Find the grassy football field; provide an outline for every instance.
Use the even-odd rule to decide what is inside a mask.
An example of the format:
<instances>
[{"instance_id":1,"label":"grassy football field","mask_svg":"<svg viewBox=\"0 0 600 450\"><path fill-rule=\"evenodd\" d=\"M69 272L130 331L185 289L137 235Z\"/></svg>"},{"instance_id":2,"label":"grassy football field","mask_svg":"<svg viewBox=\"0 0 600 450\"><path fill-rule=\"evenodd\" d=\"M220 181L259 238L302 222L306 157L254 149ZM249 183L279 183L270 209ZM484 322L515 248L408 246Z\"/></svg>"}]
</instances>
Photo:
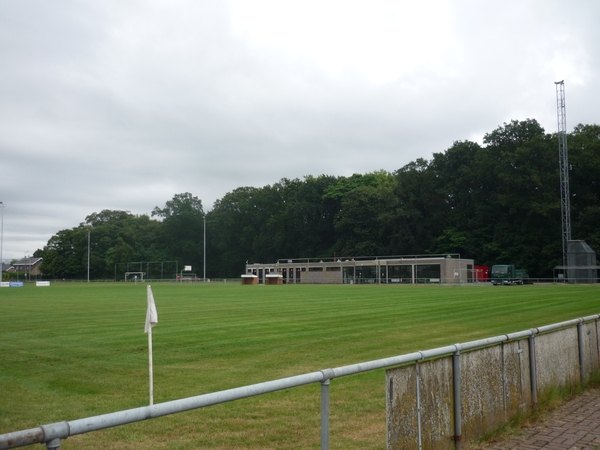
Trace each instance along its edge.
<instances>
[{"instance_id":1,"label":"grassy football field","mask_svg":"<svg viewBox=\"0 0 600 450\"><path fill-rule=\"evenodd\" d=\"M472 286L318 286L310 285L244 286L218 283L194 284L152 283L160 323L153 329L154 395L155 403L341 366L512 332L600 313L600 287L592 285ZM146 285L141 283L54 283L49 287L0 288L0 434L64 420L77 419L148 404L148 344L144 329L146 310ZM61 449L140 449L265 449L320 448L320 384L316 384L70 438L64 441ZM331 381L331 449L385 449L385 372L381 370Z\"/></svg>"}]
</instances>

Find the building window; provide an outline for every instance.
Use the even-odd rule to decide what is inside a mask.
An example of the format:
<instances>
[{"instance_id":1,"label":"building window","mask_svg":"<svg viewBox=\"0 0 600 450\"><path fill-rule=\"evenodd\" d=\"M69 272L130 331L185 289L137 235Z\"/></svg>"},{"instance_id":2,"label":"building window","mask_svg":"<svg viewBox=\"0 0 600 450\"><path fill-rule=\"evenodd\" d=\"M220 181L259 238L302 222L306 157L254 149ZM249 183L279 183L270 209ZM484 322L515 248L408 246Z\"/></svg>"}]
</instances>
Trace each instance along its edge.
<instances>
[{"instance_id":1,"label":"building window","mask_svg":"<svg viewBox=\"0 0 600 450\"><path fill-rule=\"evenodd\" d=\"M388 278L390 283L412 283L412 266L408 265L389 265L388 268Z\"/></svg>"},{"instance_id":2,"label":"building window","mask_svg":"<svg viewBox=\"0 0 600 450\"><path fill-rule=\"evenodd\" d=\"M441 264L431 264L429 265L416 265L416 273L417 283L439 283L441 280Z\"/></svg>"},{"instance_id":3,"label":"building window","mask_svg":"<svg viewBox=\"0 0 600 450\"><path fill-rule=\"evenodd\" d=\"M356 266L356 283L364 283L368 284L377 282L377 266Z\"/></svg>"}]
</instances>

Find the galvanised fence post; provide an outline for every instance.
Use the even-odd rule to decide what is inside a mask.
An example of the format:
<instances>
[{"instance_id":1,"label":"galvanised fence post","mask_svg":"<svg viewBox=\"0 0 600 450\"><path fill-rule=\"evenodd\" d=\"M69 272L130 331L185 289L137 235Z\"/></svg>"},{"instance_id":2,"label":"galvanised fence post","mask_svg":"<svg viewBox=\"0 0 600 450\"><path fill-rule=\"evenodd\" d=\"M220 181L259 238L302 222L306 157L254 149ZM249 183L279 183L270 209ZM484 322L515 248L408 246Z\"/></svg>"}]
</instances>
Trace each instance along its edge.
<instances>
[{"instance_id":1,"label":"galvanised fence post","mask_svg":"<svg viewBox=\"0 0 600 450\"><path fill-rule=\"evenodd\" d=\"M454 438L456 450L460 450L461 446L462 433L461 412L460 376L460 356L461 344L455 344L456 351L453 354L452 360L453 366L453 380L454 402Z\"/></svg>"},{"instance_id":2,"label":"galvanised fence post","mask_svg":"<svg viewBox=\"0 0 600 450\"><path fill-rule=\"evenodd\" d=\"M581 383L584 383L586 378L585 363L584 351L583 330L583 321L582 320L577 324L578 342L579 357L580 371L580 377Z\"/></svg>"},{"instance_id":3,"label":"galvanised fence post","mask_svg":"<svg viewBox=\"0 0 600 450\"><path fill-rule=\"evenodd\" d=\"M329 414L330 410L329 405L329 388L331 379L334 377L334 371L331 369L322 370L323 375L323 379L321 382L321 450L329 450Z\"/></svg>"},{"instance_id":4,"label":"galvanised fence post","mask_svg":"<svg viewBox=\"0 0 600 450\"><path fill-rule=\"evenodd\" d=\"M61 445L61 440L58 438L56 438L51 441L47 442L46 445L47 450L59 450Z\"/></svg>"},{"instance_id":5,"label":"galvanised fence post","mask_svg":"<svg viewBox=\"0 0 600 450\"><path fill-rule=\"evenodd\" d=\"M529 350L530 380L532 400L532 407L535 408L538 402L537 393L537 372L536 363L535 340L535 334L539 331L535 328L531 330L531 334L528 338Z\"/></svg>"},{"instance_id":6,"label":"galvanised fence post","mask_svg":"<svg viewBox=\"0 0 600 450\"><path fill-rule=\"evenodd\" d=\"M417 417L418 449L421 450L422 448L422 438L421 415L421 411L420 388L420 381L419 362L417 361L415 362L416 380L416 389Z\"/></svg>"}]
</instances>

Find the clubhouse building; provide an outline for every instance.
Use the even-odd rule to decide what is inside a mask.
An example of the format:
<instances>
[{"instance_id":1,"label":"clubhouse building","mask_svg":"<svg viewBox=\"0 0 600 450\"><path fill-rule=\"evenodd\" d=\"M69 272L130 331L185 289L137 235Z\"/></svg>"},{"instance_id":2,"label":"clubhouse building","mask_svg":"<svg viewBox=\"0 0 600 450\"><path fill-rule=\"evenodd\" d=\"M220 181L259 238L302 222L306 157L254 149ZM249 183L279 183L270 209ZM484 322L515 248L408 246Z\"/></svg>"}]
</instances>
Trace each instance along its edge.
<instances>
[{"instance_id":1,"label":"clubhouse building","mask_svg":"<svg viewBox=\"0 0 600 450\"><path fill-rule=\"evenodd\" d=\"M457 253L447 255L403 256L342 258L322 259L281 259L272 264L252 263L247 263L241 280L245 284L423 284L427 283L446 284L453 284L472 283L474 279L474 261L470 259L462 259Z\"/></svg>"}]
</instances>

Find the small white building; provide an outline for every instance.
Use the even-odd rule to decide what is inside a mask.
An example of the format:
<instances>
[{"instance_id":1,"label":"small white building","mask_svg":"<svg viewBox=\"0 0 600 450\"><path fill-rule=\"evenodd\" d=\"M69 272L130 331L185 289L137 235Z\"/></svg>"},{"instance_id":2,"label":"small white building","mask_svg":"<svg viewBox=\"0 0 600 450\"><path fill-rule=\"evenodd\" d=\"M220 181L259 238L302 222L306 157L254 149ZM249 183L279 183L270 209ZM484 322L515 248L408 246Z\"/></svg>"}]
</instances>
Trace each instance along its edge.
<instances>
[{"instance_id":1,"label":"small white building","mask_svg":"<svg viewBox=\"0 0 600 450\"><path fill-rule=\"evenodd\" d=\"M259 284L264 284L270 274L279 274L283 284L422 284L426 283L449 284L473 283L474 260L470 259L463 259L458 255L406 256L372 257L324 259L280 259L275 264L246 263L245 275L255 275Z\"/></svg>"}]
</instances>

